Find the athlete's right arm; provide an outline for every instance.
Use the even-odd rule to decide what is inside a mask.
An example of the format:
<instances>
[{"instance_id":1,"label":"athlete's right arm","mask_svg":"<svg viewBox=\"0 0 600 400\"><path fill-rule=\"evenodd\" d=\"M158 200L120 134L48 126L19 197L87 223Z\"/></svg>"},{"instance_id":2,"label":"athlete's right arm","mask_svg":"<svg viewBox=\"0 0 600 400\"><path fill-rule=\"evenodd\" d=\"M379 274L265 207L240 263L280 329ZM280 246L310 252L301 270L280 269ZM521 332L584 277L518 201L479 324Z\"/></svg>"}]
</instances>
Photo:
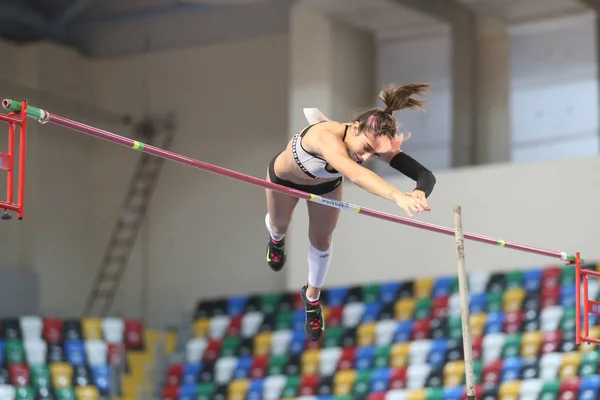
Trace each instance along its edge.
<instances>
[{"instance_id":1,"label":"athlete's right arm","mask_svg":"<svg viewBox=\"0 0 600 400\"><path fill-rule=\"evenodd\" d=\"M369 192L394 202L412 216L411 211L419 212L423 210L422 206L414 199L399 190L384 180L372 171L358 164L347 155L345 147L334 133L327 130L321 130L317 136L316 145L318 146L318 150L331 166L358 186L363 189Z\"/></svg>"}]
</instances>

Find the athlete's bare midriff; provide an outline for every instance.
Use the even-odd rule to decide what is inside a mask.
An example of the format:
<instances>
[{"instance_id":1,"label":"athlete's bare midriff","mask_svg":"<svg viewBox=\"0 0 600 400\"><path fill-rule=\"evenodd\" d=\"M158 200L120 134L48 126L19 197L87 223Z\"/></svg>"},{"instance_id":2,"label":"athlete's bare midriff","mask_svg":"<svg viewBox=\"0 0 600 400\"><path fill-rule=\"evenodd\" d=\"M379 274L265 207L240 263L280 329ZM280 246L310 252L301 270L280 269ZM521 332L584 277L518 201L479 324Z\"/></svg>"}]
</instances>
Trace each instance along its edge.
<instances>
[{"instance_id":1,"label":"athlete's bare midriff","mask_svg":"<svg viewBox=\"0 0 600 400\"><path fill-rule=\"evenodd\" d=\"M336 180L337 178L332 178L314 179L307 176L300 168L295 161L292 151L292 140L290 140L287 145L285 150L279 155L275 161L274 167L276 175L280 178L297 184L306 185L311 185L324 183ZM305 149L310 149L313 154L321 157L314 144L316 141L315 137L325 129L336 134L341 142L345 129L345 125L337 122L325 122L312 126L302 139L302 144Z\"/></svg>"}]
</instances>

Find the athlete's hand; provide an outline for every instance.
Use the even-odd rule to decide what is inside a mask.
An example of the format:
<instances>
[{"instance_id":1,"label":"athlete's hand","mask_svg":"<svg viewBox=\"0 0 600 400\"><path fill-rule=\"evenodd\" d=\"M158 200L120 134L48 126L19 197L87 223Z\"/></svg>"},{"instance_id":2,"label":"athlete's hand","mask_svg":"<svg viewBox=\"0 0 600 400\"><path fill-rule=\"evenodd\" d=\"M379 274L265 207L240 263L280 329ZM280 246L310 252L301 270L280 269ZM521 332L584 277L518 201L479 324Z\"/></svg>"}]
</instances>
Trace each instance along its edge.
<instances>
[{"instance_id":1,"label":"athlete's hand","mask_svg":"<svg viewBox=\"0 0 600 400\"><path fill-rule=\"evenodd\" d=\"M397 190L392 196L395 203L401 208L405 210L409 217L413 217L413 212L419 213L425 210L425 208L417 198L401 192Z\"/></svg>"},{"instance_id":2,"label":"athlete's hand","mask_svg":"<svg viewBox=\"0 0 600 400\"><path fill-rule=\"evenodd\" d=\"M406 194L417 199L424 208L426 212L431 210L428 204L427 199L424 192L420 190L415 190L412 192Z\"/></svg>"}]
</instances>

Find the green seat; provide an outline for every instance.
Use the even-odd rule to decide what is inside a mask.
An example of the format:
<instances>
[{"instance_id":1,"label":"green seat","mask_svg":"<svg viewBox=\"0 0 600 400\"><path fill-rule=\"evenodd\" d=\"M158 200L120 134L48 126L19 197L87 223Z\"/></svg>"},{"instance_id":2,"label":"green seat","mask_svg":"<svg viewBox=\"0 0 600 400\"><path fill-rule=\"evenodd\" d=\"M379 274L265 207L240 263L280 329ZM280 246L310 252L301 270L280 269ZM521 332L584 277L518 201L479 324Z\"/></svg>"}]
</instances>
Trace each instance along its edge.
<instances>
[{"instance_id":1,"label":"green seat","mask_svg":"<svg viewBox=\"0 0 600 400\"><path fill-rule=\"evenodd\" d=\"M459 283L458 276L454 276L452 279L451 292L451 294L458 293L459 291Z\"/></svg>"},{"instance_id":2,"label":"green seat","mask_svg":"<svg viewBox=\"0 0 600 400\"><path fill-rule=\"evenodd\" d=\"M416 301L415 309L413 317L415 319L423 319L429 317L431 313L431 305L432 301L431 298L421 298Z\"/></svg>"},{"instance_id":3,"label":"green seat","mask_svg":"<svg viewBox=\"0 0 600 400\"><path fill-rule=\"evenodd\" d=\"M5 342L5 351L6 359L8 364L18 364L26 362L25 357L23 342L18 339L7 339Z\"/></svg>"},{"instance_id":4,"label":"green seat","mask_svg":"<svg viewBox=\"0 0 600 400\"><path fill-rule=\"evenodd\" d=\"M474 360L473 363L473 370L474 374L475 384L478 384L482 382L482 374L484 365L482 360Z\"/></svg>"},{"instance_id":5,"label":"green seat","mask_svg":"<svg viewBox=\"0 0 600 400\"><path fill-rule=\"evenodd\" d=\"M29 386L24 386L22 387L17 387L16 389L16 393L15 400L36 400L36 393L33 387Z\"/></svg>"},{"instance_id":6,"label":"green seat","mask_svg":"<svg viewBox=\"0 0 600 400\"><path fill-rule=\"evenodd\" d=\"M571 266L564 266L561 270L560 279L560 283L561 285L565 285L574 284L576 279L575 267Z\"/></svg>"},{"instance_id":7,"label":"green seat","mask_svg":"<svg viewBox=\"0 0 600 400\"><path fill-rule=\"evenodd\" d=\"M444 389L442 388L428 388L427 390L425 399L428 400L442 400L445 398L444 393Z\"/></svg>"},{"instance_id":8,"label":"green seat","mask_svg":"<svg viewBox=\"0 0 600 400\"><path fill-rule=\"evenodd\" d=\"M278 311L278 305L282 296L276 293L270 293L264 295L260 298L261 310L263 314L272 314Z\"/></svg>"},{"instance_id":9,"label":"green seat","mask_svg":"<svg viewBox=\"0 0 600 400\"><path fill-rule=\"evenodd\" d=\"M221 352L220 356L225 357L234 356L238 354L238 349L240 345L241 341L241 337L227 337L223 339Z\"/></svg>"},{"instance_id":10,"label":"green seat","mask_svg":"<svg viewBox=\"0 0 600 400\"><path fill-rule=\"evenodd\" d=\"M356 379L354 383L352 394L356 396L367 396L370 392L371 382L372 370L359 370L356 375Z\"/></svg>"},{"instance_id":11,"label":"green seat","mask_svg":"<svg viewBox=\"0 0 600 400\"><path fill-rule=\"evenodd\" d=\"M575 331L576 319L576 312L575 307L567 307L563 309L563 313L560 320L559 329L566 331L570 330Z\"/></svg>"},{"instance_id":12,"label":"green seat","mask_svg":"<svg viewBox=\"0 0 600 400\"><path fill-rule=\"evenodd\" d=\"M283 371L289 357L285 354L278 354L270 357L269 365L267 371L267 375L271 376L272 375L278 375L283 374Z\"/></svg>"},{"instance_id":13,"label":"green seat","mask_svg":"<svg viewBox=\"0 0 600 400\"><path fill-rule=\"evenodd\" d=\"M35 388L40 389L44 388L47 389L51 387L51 378L49 369L48 365L43 364L41 365L31 365L30 368L31 379L31 383Z\"/></svg>"},{"instance_id":14,"label":"green seat","mask_svg":"<svg viewBox=\"0 0 600 400\"><path fill-rule=\"evenodd\" d=\"M300 375L294 375L292 376L288 376L285 384L280 394L280 398L296 398L298 394L298 390L300 382Z\"/></svg>"},{"instance_id":15,"label":"green seat","mask_svg":"<svg viewBox=\"0 0 600 400\"><path fill-rule=\"evenodd\" d=\"M376 346L374 354L373 364L372 368L376 369L379 368L388 368L390 365L391 349L391 345L386 346Z\"/></svg>"},{"instance_id":16,"label":"green seat","mask_svg":"<svg viewBox=\"0 0 600 400\"><path fill-rule=\"evenodd\" d=\"M462 322L461 317L460 315L456 316L450 316L448 319L448 338L451 339L462 339Z\"/></svg>"},{"instance_id":17,"label":"green seat","mask_svg":"<svg viewBox=\"0 0 600 400\"><path fill-rule=\"evenodd\" d=\"M503 300L504 292L497 291L493 292L487 294L486 306L486 310L488 313L497 312L503 312Z\"/></svg>"},{"instance_id":18,"label":"green seat","mask_svg":"<svg viewBox=\"0 0 600 400\"><path fill-rule=\"evenodd\" d=\"M518 288L523 286L522 281L523 283L523 272L518 270L512 270L514 271L510 271L505 275L506 279L506 289L513 288Z\"/></svg>"},{"instance_id":19,"label":"green seat","mask_svg":"<svg viewBox=\"0 0 600 400\"><path fill-rule=\"evenodd\" d=\"M203 383L198 384L198 391L197 395L196 400L209 400L213 398L213 395L216 390L217 385L213 382L207 382Z\"/></svg>"},{"instance_id":20,"label":"green seat","mask_svg":"<svg viewBox=\"0 0 600 400\"><path fill-rule=\"evenodd\" d=\"M380 285L378 284L368 284L363 286L362 287L361 289L363 298L363 302L368 303L374 303L379 301L380 299Z\"/></svg>"},{"instance_id":21,"label":"green seat","mask_svg":"<svg viewBox=\"0 0 600 400\"><path fill-rule=\"evenodd\" d=\"M276 330L286 330L291 329L293 325L294 313L293 311L289 311L287 312L281 312L277 314L275 331Z\"/></svg>"},{"instance_id":22,"label":"green seat","mask_svg":"<svg viewBox=\"0 0 600 400\"><path fill-rule=\"evenodd\" d=\"M75 388L61 388L63 389L59 389L55 390L56 400L76 400L76 395L74 389Z\"/></svg>"},{"instance_id":23,"label":"green seat","mask_svg":"<svg viewBox=\"0 0 600 400\"><path fill-rule=\"evenodd\" d=\"M579 367L578 375L581 377L592 375L594 375L597 373L599 360L599 354L597 349L593 351L589 351L585 353L582 358L581 363Z\"/></svg>"},{"instance_id":24,"label":"green seat","mask_svg":"<svg viewBox=\"0 0 600 400\"><path fill-rule=\"evenodd\" d=\"M550 380L548 381L544 381L542 388L539 394L539 400L558 400L558 397L560 385L560 380Z\"/></svg>"},{"instance_id":25,"label":"green seat","mask_svg":"<svg viewBox=\"0 0 600 400\"><path fill-rule=\"evenodd\" d=\"M516 357L520 355L521 349L522 333L512 333L506 337L506 340L503 346L502 353L502 358Z\"/></svg>"},{"instance_id":26,"label":"green seat","mask_svg":"<svg viewBox=\"0 0 600 400\"><path fill-rule=\"evenodd\" d=\"M341 338L344 332L344 328L341 326L333 326L335 327L330 327L326 330L324 339L323 340L323 348L336 347L340 346Z\"/></svg>"}]
</instances>

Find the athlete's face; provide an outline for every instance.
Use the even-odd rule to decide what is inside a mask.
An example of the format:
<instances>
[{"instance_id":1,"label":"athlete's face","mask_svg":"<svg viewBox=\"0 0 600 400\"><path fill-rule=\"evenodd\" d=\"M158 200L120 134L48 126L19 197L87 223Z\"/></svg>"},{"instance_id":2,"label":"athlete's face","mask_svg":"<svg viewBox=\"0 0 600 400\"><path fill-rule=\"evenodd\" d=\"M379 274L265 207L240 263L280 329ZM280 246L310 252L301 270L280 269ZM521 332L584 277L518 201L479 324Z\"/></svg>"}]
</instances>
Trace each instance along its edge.
<instances>
[{"instance_id":1,"label":"athlete's face","mask_svg":"<svg viewBox=\"0 0 600 400\"><path fill-rule=\"evenodd\" d=\"M348 154L352 159L360 164L376 159L384 155L398 150L402 140L400 136L396 136L393 140L385 136L380 135L376 135L372 132L359 132L358 128L359 126L358 122L355 122L349 130L349 134L346 140L348 150Z\"/></svg>"}]
</instances>

